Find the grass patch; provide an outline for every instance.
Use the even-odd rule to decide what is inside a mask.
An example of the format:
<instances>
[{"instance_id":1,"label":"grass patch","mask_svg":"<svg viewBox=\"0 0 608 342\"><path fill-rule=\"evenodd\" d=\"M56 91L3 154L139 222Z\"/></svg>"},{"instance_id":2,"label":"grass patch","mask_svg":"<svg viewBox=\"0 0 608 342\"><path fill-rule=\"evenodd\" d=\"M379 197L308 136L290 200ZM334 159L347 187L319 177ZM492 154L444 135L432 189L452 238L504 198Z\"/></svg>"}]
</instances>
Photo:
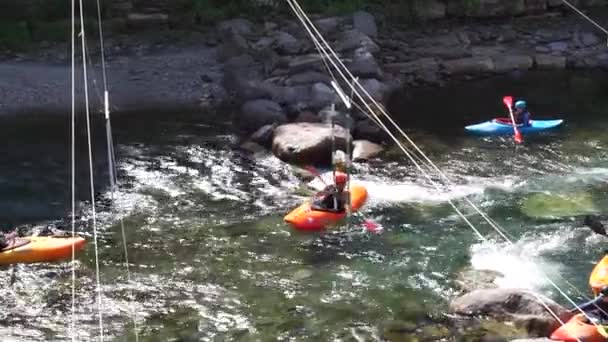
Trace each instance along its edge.
<instances>
[{"instance_id":1,"label":"grass patch","mask_svg":"<svg viewBox=\"0 0 608 342\"><path fill-rule=\"evenodd\" d=\"M0 22L0 47L11 49L17 49L22 48L26 46L33 41L28 27L27 22L23 21L17 22Z\"/></svg>"}]
</instances>

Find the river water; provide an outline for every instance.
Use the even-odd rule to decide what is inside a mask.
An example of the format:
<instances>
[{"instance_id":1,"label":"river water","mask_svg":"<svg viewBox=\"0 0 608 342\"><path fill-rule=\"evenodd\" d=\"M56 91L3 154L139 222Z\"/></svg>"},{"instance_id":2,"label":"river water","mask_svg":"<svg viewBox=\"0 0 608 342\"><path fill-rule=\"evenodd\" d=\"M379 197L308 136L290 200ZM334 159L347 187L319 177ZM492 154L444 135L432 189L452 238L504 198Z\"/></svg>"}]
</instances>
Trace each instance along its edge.
<instances>
[{"instance_id":1,"label":"river water","mask_svg":"<svg viewBox=\"0 0 608 342\"><path fill-rule=\"evenodd\" d=\"M291 168L267 154L252 154L234 148L237 140L228 117L181 113L145 113L116 115L113 122L119 177L115 212L110 211L103 123L96 120L93 125L101 290L103 294L101 309L96 303L95 269L88 182L85 122L79 121L77 155L79 215L76 227L90 242L76 262L75 313L72 318L71 263L20 265L2 270L1 336L20 341L69 341L71 321L75 323L79 341L98 338L100 310L106 339L132 341L132 316L137 317L141 341L302 340L379 340L388 321L404 321L422 324L444 312L457 290L455 281L460 271L469 267L501 271L500 286L533 288L563 304L568 302L551 287L543 272L577 301L589 291L586 280L606 241L568 218L586 212L601 213L608 203L608 134L608 124L605 74L592 74L542 73L514 75L439 89L421 89L403 94L388 107L410 135L455 185L438 192L398 150L390 149L381 160L357 165L353 180L367 186L371 198L361 213L386 228L379 235L363 231L360 218L323 236L297 233L282 222L283 215L302 202L300 182ZM52 223L69 231L70 185L69 119L3 121L0 172L0 219L6 229L21 225L40 227ZM464 135L462 127L504 113L502 95L526 96L536 118L564 117L566 125L553 133L525 137L525 145L516 147L511 138L481 138ZM509 245L461 200L466 196L512 236L513 245ZM482 242L446 202L453 200L488 240ZM127 281L119 218L125 221L132 282Z\"/></svg>"}]
</instances>

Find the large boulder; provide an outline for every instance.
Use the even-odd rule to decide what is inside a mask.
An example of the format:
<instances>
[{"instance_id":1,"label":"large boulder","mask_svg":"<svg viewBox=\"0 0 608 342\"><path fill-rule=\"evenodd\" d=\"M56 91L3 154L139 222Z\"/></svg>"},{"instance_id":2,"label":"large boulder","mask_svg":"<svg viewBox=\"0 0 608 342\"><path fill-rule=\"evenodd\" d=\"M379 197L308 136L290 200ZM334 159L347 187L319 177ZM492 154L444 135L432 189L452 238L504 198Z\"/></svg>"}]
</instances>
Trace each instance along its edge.
<instances>
[{"instance_id":1,"label":"large boulder","mask_svg":"<svg viewBox=\"0 0 608 342\"><path fill-rule=\"evenodd\" d=\"M291 124L280 125L275 129L272 147L273 153L280 159L286 162L298 164L322 164L327 165L331 163L332 143L332 131L330 125L322 123L289 123ZM335 126L333 134L335 141L335 147L339 149L345 150L346 146L346 140L351 141L350 134L345 129L339 126Z\"/></svg>"},{"instance_id":2,"label":"large boulder","mask_svg":"<svg viewBox=\"0 0 608 342\"><path fill-rule=\"evenodd\" d=\"M562 320L568 320L573 314L563 307L550 299L527 290L498 288L496 289L482 289L473 291L453 300L450 306L450 310L458 315L491 317L497 319L514 321L516 325L525 327L531 335L542 337L547 336L560 324L547 309L547 307Z\"/></svg>"},{"instance_id":3,"label":"large boulder","mask_svg":"<svg viewBox=\"0 0 608 342\"><path fill-rule=\"evenodd\" d=\"M294 55L300 52L302 48L302 44L295 37L288 33L284 32L279 32L276 36L275 42L277 51L281 54L286 55Z\"/></svg>"},{"instance_id":4,"label":"large boulder","mask_svg":"<svg viewBox=\"0 0 608 342\"><path fill-rule=\"evenodd\" d=\"M376 23L373 15L367 12L363 11L358 11L353 14L353 28L371 37L376 38L378 32Z\"/></svg>"},{"instance_id":5,"label":"large boulder","mask_svg":"<svg viewBox=\"0 0 608 342\"><path fill-rule=\"evenodd\" d=\"M526 70L531 69L534 63L532 57L525 55L502 55L500 56L496 56L493 58L494 66L494 71L498 73L511 71L514 70Z\"/></svg>"},{"instance_id":6,"label":"large boulder","mask_svg":"<svg viewBox=\"0 0 608 342\"><path fill-rule=\"evenodd\" d=\"M352 62L347 65L347 67L351 72L354 76L358 76L364 78L383 78L383 73L373 55L368 51L363 48L358 48L355 52Z\"/></svg>"},{"instance_id":7,"label":"large boulder","mask_svg":"<svg viewBox=\"0 0 608 342\"><path fill-rule=\"evenodd\" d=\"M217 26L218 33L223 37L226 35L233 33L239 35L244 35L246 36L252 34L254 31L254 26L252 22L246 19L238 18L235 19L227 20L220 22Z\"/></svg>"},{"instance_id":8,"label":"large boulder","mask_svg":"<svg viewBox=\"0 0 608 342\"><path fill-rule=\"evenodd\" d=\"M375 157L379 155L383 151L383 147L381 145L373 143L369 141L365 140L354 140L353 143L353 150L352 155L353 161L366 161Z\"/></svg>"},{"instance_id":9,"label":"large boulder","mask_svg":"<svg viewBox=\"0 0 608 342\"><path fill-rule=\"evenodd\" d=\"M542 69L566 69L566 56L557 56L545 54L537 54L535 57L535 64L537 68Z\"/></svg>"},{"instance_id":10,"label":"large boulder","mask_svg":"<svg viewBox=\"0 0 608 342\"><path fill-rule=\"evenodd\" d=\"M330 86L331 78L327 74L315 71L308 71L300 73L291 76L286 79L284 83L288 86L297 85L302 85L318 83L324 83Z\"/></svg>"},{"instance_id":11,"label":"large boulder","mask_svg":"<svg viewBox=\"0 0 608 342\"><path fill-rule=\"evenodd\" d=\"M388 93L392 90L387 84L381 82L376 79L372 78L373 79L363 79L359 81L361 85L369 94L373 99L380 102L384 102Z\"/></svg>"},{"instance_id":12,"label":"large boulder","mask_svg":"<svg viewBox=\"0 0 608 342\"><path fill-rule=\"evenodd\" d=\"M334 90L324 83L316 83L311 86L310 93L309 108L311 109L318 110L324 108L329 105L338 101L339 101L338 97Z\"/></svg>"},{"instance_id":13,"label":"large boulder","mask_svg":"<svg viewBox=\"0 0 608 342\"><path fill-rule=\"evenodd\" d=\"M442 63L444 68L450 75L459 74L476 74L492 72L494 69L494 64L492 59L488 57L472 57L470 58L466 58L446 61Z\"/></svg>"},{"instance_id":14,"label":"large boulder","mask_svg":"<svg viewBox=\"0 0 608 342\"><path fill-rule=\"evenodd\" d=\"M248 132L254 132L266 125L270 125L276 123L281 124L287 122L287 119L280 105L277 103L270 100L262 99L250 101L243 104L241 108L240 118L239 118L238 123L241 128Z\"/></svg>"},{"instance_id":15,"label":"large boulder","mask_svg":"<svg viewBox=\"0 0 608 342\"><path fill-rule=\"evenodd\" d=\"M348 30L343 32L339 35L337 43L335 45L335 50L339 52L352 51L359 48L363 48L369 52L374 54L380 51L380 47L367 35L357 30Z\"/></svg>"}]
</instances>

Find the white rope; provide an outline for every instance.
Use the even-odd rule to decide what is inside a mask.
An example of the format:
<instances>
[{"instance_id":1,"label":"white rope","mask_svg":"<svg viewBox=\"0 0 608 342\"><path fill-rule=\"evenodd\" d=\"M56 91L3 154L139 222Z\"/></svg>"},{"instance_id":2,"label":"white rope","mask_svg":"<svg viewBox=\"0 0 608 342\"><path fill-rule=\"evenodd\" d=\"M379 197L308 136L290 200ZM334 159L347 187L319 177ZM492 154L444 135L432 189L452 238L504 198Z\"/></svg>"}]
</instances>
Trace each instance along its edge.
<instances>
[{"instance_id":1,"label":"white rope","mask_svg":"<svg viewBox=\"0 0 608 342\"><path fill-rule=\"evenodd\" d=\"M95 260L96 268L96 289L97 295L98 315L100 334L100 341L103 341L103 327L102 304L102 291L100 283L99 261L98 254L97 232L96 215L96 208L94 188L93 155L92 157L92 144L90 124L90 116L88 90L87 73L87 63L85 47L86 47L84 18L83 9L83 1L79 0L80 12L80 19L81 29L80 33L82 46L83 72L85 96L85 104L87 131L89 165L90 179L90 190L92 211L92 215L94 235Z\"/></svg>"},{"instance_id":2,"label":"white rope","mask_svg":"<svg viewBox=\"0 0 608 342\"><path fill-rule=\"evenodd\" d=\"M110 113L109 94L106 69L103 32L100 0L96 0L97 6L98 24L100 44L104 94L104 111L106 123L106 139L109 175L110 179L111 195L111 211L113 216L115 212L114 208L117 177L117 170L115 162L114 143L113 145L111 122ZM130 285L132 281L129 264L128 251L123 216L119 215L124 254L125 258L125 266L127 274L127 281L129 285L129 294L131 305L134 301L133 292ZM130 304L129 309L133 323L136 342L139 341L139 337L136 316L136 312Z\"/></svg>"},{"instance_id":3,"label":"white rope","mask_svg":"<svg viewBox=\"0 0 608 342\"><path fill-rule=\"evenodd\" d=\"M317 30L296 1L293 0L293 4L289 2L290 6L303 24L313 40L317 40L315 36L310 30L302 18L303 16L316 32L327 48L350 76L350 80L354 80L355 82L377 107L391 122L394 126L398 127L390 117L377 102L373 99L348 70L336 55L329 45ZM439 191L440 189L428 174L427 175L415 160L380 120L380 119L371 109L367 103L352 85L353 91L369 111L377 120L380 125L391 137L407 156L415 165L429 180ZM457 213L472 229L483 241L488 241L455 206L448 197L448 201ZM550 279L541 271L544 277L568 300L581 312L586 315L567 295ZM496 225L492 223L486 214L481 215L491 224L508 243L513 244ZM403 131L399 129L400 133L415 147L418 152L422 155L430 162L428 158ZM546 304L537 295L537 298L548 311L562 324L564 324ZM330 61L348 84L349 80L337 66L333 60ZM300 15L294 6L297 6L301 12ZM431 165L438 170L438 169L431 161ZM325 53L325 49L322 50L321 53ZM448 178L442 174L444 178ZM471 204L473 202L467 201Z\"/></svg>"},{"instance_id":4,"label":"white rope","mask_svg":"<svg viewBox=\"0 0 608 342\"><path fill-rule=\"evenodd\" d=\"M602 31L608 36L608 30L603 27L586 15L579 9L568 1L566 0L561 0L561 1L572 9L592 24Z\"/></svg>"},{"instance_id":5,"label":"white rope","mask_svg":"<svg viewBox=\"0 0 608 342\"><path fill-rule=\"evenodd\" d=\"M72 21L71 22L71 51L72 55L71 60L71 138L71 217L72 238L75 239L75 157L75 77L75 0L71 0ZM76 341L75 319L75 285L76 281L75 270L75 245L72 243L72 254L71 271L72 284L71 293L72 297L71 318L71 335L72 341Z\"/></svg>"}]
</instances>

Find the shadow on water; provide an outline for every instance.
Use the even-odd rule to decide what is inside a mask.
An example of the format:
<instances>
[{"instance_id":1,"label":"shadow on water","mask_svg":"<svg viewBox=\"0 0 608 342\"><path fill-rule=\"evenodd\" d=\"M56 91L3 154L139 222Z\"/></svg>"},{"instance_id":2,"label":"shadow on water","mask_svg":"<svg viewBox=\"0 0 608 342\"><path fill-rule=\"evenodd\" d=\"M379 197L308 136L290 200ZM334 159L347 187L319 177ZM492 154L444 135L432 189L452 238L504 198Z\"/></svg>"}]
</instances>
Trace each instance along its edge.
<instances>
[{"instance_id":1,"label":"shadow on water","mask_svg":"<svg viewBox=\"0 0 608 342\"><path fill-rule=\"evenodd\" d=\"M56 114L36 117L29 116L25 119L3 119L0 125L0 135L3 139L0 149L2 160L0 166L0 228L44 220L59 219L66 216L71 209L71 122L69 117ZM174 144L176 135L183 134L185 143L189 133L202 132L206 135L211 128L212 136L220 133L219 119L198 113L168 113L164 111L140 113L119 113L112 118L114 146L124 142L147 145L153 142L161 146L163 139L170 139ZM94 183L96 196L106 191L109 185L109 174L107 158L105 121L100 113L92 113L91 125ZM90 203L90 181L86 119L80 114L77 118L75 153L76 185L76 200ZM210 142L210 148L219 147ZM156 164L151 160L150 165Z\"/></svg>"}]
</instances>

